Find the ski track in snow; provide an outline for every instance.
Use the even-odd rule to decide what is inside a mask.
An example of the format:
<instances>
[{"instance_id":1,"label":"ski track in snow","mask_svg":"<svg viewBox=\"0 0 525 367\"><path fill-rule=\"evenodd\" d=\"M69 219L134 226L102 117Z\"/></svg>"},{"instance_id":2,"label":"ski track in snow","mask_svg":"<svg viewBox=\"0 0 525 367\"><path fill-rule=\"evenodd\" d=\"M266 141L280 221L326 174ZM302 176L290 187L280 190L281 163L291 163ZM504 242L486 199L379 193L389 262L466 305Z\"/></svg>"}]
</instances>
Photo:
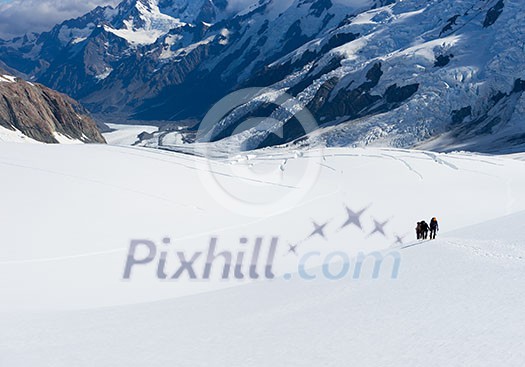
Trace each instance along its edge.
<instances>
[{"instance_id":1,"label":"ski track in snow","mask_svg":"<svg viewBox=\"0 0 525 367\"><path fill-rule=\"evenodd\" d=\"M32 166L29 166L1 161L0 162L1 165L16 167L22 169L37 171L43 173L70 178L71 179L83 181L98 185L109 187L114 189L126 191L138 194L143 196L170 203L187 209L191 209L199 211L204 211L204 209L199 207L185 205L167 198L125 187L109 183L102 181L80 176L68 174Z\"/></svg>"},{"instance_id":2,"label":"ski track in snow","mask_svg":"<svg viewBox=\"0 0 525 367\"><path fill-rule=\"evenodd\" d=\"M477 158L472 158L465 156L450 156L449 159L453 159L461 161L467 161L478 162L486 164L491 165L502 167L504 165L503 164L490 161L481 159L481 158L475 159Z\"/></svg>"},{"instance_id":3,"label":"ski track in snow","mask_svg":"<svg viewBox=\"0 0 525 367\"><path fill-rule=\"evenodd\" d=\"M487 250L472 244L468 244L468 242L460 239L454 240L448 239L444 241L444 244L457 247L468 251L477 256L478 256L503 260L507 260L524 261L525 257L499 253L500 252L489 251Z\"/></svg>"},{"instance_id":4,"label":"ski track in snow","mask_svg":"<svg viewBox=\"0 0 525 367\"><path fill-rule=\"evenodd\" d=\"M428 152L424 152L424 154L431 158L434 161L439 164L444 165L450 168L455 170L459 170L459 168L453 164L446 161L447 160L442 159L435 153Z\"/></svg>"},{"instance_id":5,"label":"ski track in snow","mask_svg":"<svg viewBox=\"0 0 525 367\"><path fill-rule=\"evenodd\" d=\"M423 175L416 170L405 160L401 158L394 156L386 154L384 155L387 157L389 157L395 160L400 162L407 168L412 172L415 174L422 180L424 179Z\"/></svg>"},{"instance_id":6,"label":"ski track in snow","mask_svg":"<svg viewBox=\"0 0 525 367\"><path fill-rule=\"evenodd\" d=\"M210 167L209 168L209 173L213 175L224 176L222 177L234 178L246 181L273 186L281 187L283 188L298 189L297 186L286 185L268 181L260 180L242 176L236 176L229 174L224 173ZM199 171L199 168L194 165L185 164L178 162L174 162L173 160L165 159L154 158L149 155L138 154L134 153L125 152L118 152L121 154L140 157L144 159L150 159L164 162L169 164L181 166L188 169ZM221 163L218 161L213 161L214 164ZM180 155L176 155L177 159L181 156ZM155 148L150 150L155 151ZM189 158L188 161L192 161ZM195 158L198 159L198 157Z\"/></svg>"},{"instance_id":7,"label":"ski track in snow","mask_svg":"<svg viewBox=\"0 0 525 367\"><path fill-rule=\"evenodd\" d=\"M336 169L324 163L320 163L318 164L322 167L324 167L334 172L339 172Z\"/></svg>"}]
</instances>

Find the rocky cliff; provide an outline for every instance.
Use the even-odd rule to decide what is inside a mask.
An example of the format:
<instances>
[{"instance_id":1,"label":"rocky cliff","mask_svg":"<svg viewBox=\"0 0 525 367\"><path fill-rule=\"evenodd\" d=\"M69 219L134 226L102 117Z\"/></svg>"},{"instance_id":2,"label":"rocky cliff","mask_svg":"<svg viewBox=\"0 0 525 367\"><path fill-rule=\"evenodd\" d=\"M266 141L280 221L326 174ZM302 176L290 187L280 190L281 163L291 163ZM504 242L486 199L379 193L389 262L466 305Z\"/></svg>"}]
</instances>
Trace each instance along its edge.
<instances>
[{"instance_id":1,"label":"rocky cliff","mask_svg":"<svg viewBox=\"0 0 525 367\"><path fill-rule=\"evenodd\" d=\"M85 143L105 143L104 139L88 113L79 103L67 96L38 84L30 83L15 77L0 68L0 126L13 131L18 131L26 136L38 141L46 143L58 143L68 141L77 141Z\"/></svg>"}]
</instances>

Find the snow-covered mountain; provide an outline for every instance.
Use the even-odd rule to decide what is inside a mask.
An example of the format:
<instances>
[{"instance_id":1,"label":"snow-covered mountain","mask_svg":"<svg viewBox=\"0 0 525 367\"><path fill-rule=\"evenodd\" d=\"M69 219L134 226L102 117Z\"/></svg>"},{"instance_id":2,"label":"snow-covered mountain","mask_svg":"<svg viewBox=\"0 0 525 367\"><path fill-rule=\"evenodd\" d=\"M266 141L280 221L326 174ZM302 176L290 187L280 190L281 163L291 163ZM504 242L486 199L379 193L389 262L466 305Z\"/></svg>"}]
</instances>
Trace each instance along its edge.
<instances>
[{"instance_id":1,"label":"snow-covered mountain","mask_svg":"<svg viewBox=\"0 0 525 367\"><path fill-rule=\"evenodd\" d=\"M45 84L78 98L95 112L123 113L141 120L166 120L201 119L213 103L232 91L249 86L267 87L296 96L315 116L321 129L308 137L309 144L345 145L377 144L442 150L465 149L488 151L495 150L522 150L525 143L525 128L522 117L525 109L524 84L525 10L520 0L262 0L240 12L232 11L228 1L150 0L127 1L114 8L99 8L83 17L62 23L49 32L0 42L0 60ZM269 132L236 137L244 147L253 148L293 141L305 134L291 122L284 126L283 138ZM226 137L246 116L272 113L271 100L245 105L243 114L224 124ZM160 133L150 145L162 144L164 133Z\"/></svg>"},{"instance_id":2,"label":"snow-covered mountain","mask_svg":"<svg viewBox=\"0 0 525 367\"><path fill-rule=\"evenodd\" d=\"M36 142L53 143L105 143L104 139L88 112L76 101L67 96L50 89L42 85L30 83L11 75L0 69L0 141Z\"/></svg>"},{"instance_id":3,"label":"snow-covered mountain","mask_svg":"<svg viewBox=\"0 0 525 367\"><path fill-rule=\"evenodd\" d=\"M216 20L224 6L218 7L209 0L190 1L186 0L167 1L149 0L125 0L117 7L99 7L82 17L64 22L54 27L51 31L40 34L33 34L0 43L2 50L0 58L9 65L36 78L41 82L76 97L83 97L100 88L103 80L109 76L117 65L126 66L126 59L139 53L138 49L153 43L160 37L185 26L186 22L195 23L206 21L212 22Z\"/></svg>"}]
</instances>

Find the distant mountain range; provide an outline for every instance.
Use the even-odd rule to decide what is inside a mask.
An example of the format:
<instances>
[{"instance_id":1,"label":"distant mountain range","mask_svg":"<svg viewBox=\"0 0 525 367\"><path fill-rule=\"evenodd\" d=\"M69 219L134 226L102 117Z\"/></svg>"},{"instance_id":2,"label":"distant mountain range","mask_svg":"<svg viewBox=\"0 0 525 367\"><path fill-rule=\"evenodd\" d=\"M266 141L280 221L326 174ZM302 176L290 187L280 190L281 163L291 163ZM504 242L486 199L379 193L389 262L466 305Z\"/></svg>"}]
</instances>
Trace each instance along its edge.
<instances>
[{"instance_id":1,"label":"distant mountain range","mask_svg":"<svg viewBox=\"0 0 525 367\"><path fill-rule=\"evenodd\" d=\"M125 0L117 7L100 7L82 17L59 24L50 31L0 42L0 60L34 80L78 99L93 112L124 115L137 120L200 120L214 103L232 91L246 87L267 87L296 96L316 117L321 128L301 140L301 144L354 145L375 144L443 150L513 151L525 148L525 96L525 8L520 0L260 0L241 12L232 11L228 0ZM239 135L235 139L247 149L292 142L306 135L292 118L281 118L284 134L263 133ZM272 97L245 105L238 117L222 122L226 133L217 135L216 140L233 141L228 136L244 118L261 114L272 115ZM164 129L150 138L149 145L167 145L166 135L182 133ZM183 139L190 142L193 136L189 132Z\"/></svg>"}]
</instances>

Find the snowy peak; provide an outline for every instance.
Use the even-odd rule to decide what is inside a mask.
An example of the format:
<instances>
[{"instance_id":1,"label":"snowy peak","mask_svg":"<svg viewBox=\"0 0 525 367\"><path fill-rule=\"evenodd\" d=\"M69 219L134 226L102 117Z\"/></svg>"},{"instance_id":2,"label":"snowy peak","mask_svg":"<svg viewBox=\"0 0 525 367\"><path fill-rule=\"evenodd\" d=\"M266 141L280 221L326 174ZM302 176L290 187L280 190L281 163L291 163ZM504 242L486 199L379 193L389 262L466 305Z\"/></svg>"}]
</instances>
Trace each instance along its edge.
<instances>
[{"instance_id":1,"label":"snowy peak","mask_svg":"<svg viewBox=\"0 0 525 367\"><path fill-rule=\"evenodd\" d=\"M179 19L184 22L191 23L201 22L212 23L216 21L221 12L225 11L227 6L227 1L198 0L159 0L159 7L163 13Z\"/></svg>"},{"instance_id":2,"label":"snowy peak","mask_svg":"<svg viewBox=\"0 0 525 367\"><path fill-rule=\"evenodd\" d=\"M219 1L217 6L210 0L198 0L194 1L186 0L125 0L115 8L110 6L98 7L84 16L64 22L56 26L49 32L44 33L36 40L27 39L17 40L19 47L31 47L31 45L41 45L43 53L56 53L71 43L78 44L87 40L97 28L102 27L106 30L127 41L132 47L151 44L171 30L182 27L187 23L193 24L200 22L214 22L221 11L225 9L225 3Z\"/></svg>"},{"instance_id":3,"label":"snowy peak","mask_svg":"<svg viewBox=\"0 0 525 367\"><path fill-rule=\"evenodd\" d=\"M68 20L56 26L49 32L42 33L38 38L37 43L47 46L48 43L59 41L58 43L62 46L67 46L70 42L77 43L84 41L96 28L102 24L110 24L115 14L115 10L110 5L105 7L97 7L92 11L81 17L74 19Z\"/></svg>"},{"instance_id":4,"label":"snowy peak","mask_svg":"<svg viewBox=\"0 0 525 367\"><path fill-rule=\"evenodd\" d=\"M110 32L124 39L131 45L141 45L154 43L159 37L167 33L172 29L185 25L177 19L162 13L159 8L157 1L151 0L127 0L118 6L117 10L117 14L110 25L105 26L106 31Z\"/></svg>"},{"instance_id":5,"label":"snowy peak","mask_svg":"<svg viewBox=\"0 0 525 367\"><path fill-rule=\"evenodd\" d=\"M211 0L126 0L120 4L117 8L121 18L132 17L138 17L144 20L149 18L174 19L180 22L194 24L200 22L214 23L225 10L226 11L228 4L226 0L213 1Z\"/></svg>"}]
</instances>

